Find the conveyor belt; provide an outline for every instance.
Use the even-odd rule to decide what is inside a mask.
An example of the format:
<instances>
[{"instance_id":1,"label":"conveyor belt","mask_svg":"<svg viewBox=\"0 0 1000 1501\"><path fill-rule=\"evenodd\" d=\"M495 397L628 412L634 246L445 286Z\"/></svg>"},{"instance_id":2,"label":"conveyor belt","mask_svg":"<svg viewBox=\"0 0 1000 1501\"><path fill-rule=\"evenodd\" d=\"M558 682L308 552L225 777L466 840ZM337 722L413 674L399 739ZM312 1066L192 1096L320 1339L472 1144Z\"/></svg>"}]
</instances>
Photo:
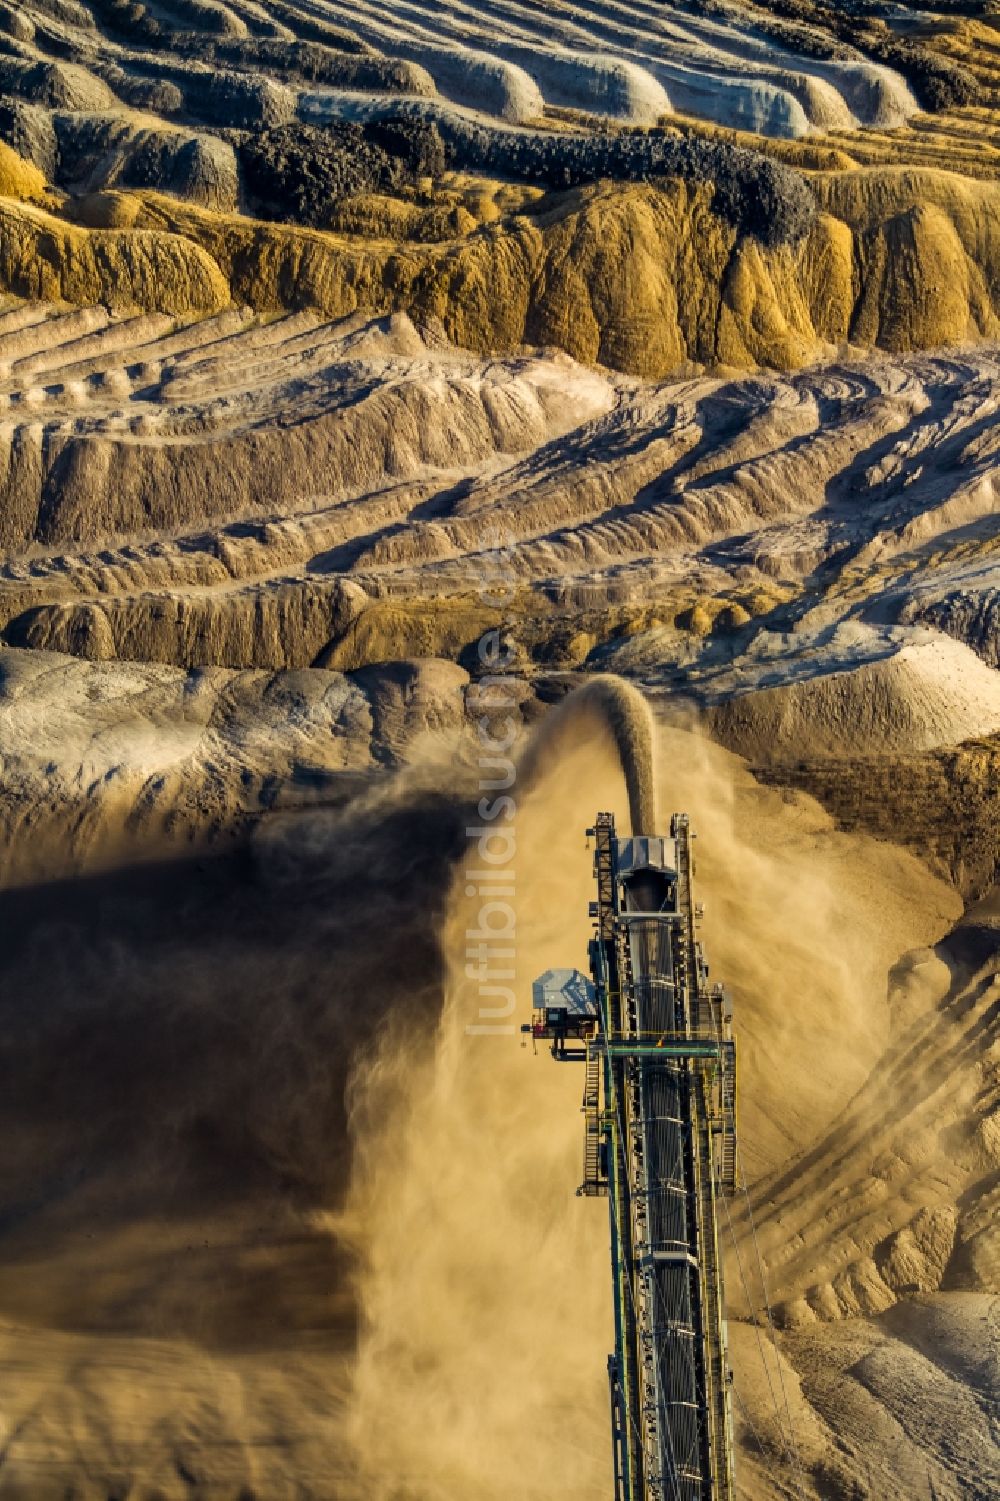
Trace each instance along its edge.
<instances>
[{"instance_id":1,"label":"conveyor belt","mask_svg":"<svg viewBox=\"0 0 1000 1501\"><path fill-rule=\"evenodd\" d=\"M595 824L596 932L591 944L592 1005L550 1006L547 999L578 996L582 976L566 989L568 971L548 972L541 982L546 999L529 1031L552 1040L554 1056L563 1061L584 1059L584 1178L580 1194L609 1196L616 1343L609 1365L617 1501L733 1501L732 1433L722 1278L716 1231L716 1194L731 1190L735 1164L735 1054L722 987L711 985L696 933L700 910L694 905L690 832L685 816L673 818L670 838L618 839L612 815L600 814Z\"/></svg>"}]
</instances>

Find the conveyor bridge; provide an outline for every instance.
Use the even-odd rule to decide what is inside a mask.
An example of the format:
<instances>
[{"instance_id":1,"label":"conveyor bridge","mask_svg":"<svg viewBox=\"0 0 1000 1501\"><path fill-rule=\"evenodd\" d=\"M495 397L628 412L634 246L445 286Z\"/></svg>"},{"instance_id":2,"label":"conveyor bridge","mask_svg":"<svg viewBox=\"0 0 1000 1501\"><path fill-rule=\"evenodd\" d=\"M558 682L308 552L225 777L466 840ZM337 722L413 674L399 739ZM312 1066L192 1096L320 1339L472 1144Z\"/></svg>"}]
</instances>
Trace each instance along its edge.
<instances>
[{"instance_id":1,"label":"conveyor bridge","mask_svg":"<svg viewBox=\"0 0 1000 1501\"><path fill-rule=\"evenodd\" d=\"M616 1501L734 1501L732 1425L722 1270L717 1237L717 1198L735 1191L735 1051L728 1000L721 986L710 983L697 931L701 911L693 901L692 837L686 815L674 815L668 836L617 837L613 815L601 813L591 831L598 898L591 905L590 982L576 971L550 970L535 983L533 1037L550 1041L554 1058L584 1064L584 1154L580 1195L609 1198L615 1341L609 1372Z\"/></svg>"}]
</instances>

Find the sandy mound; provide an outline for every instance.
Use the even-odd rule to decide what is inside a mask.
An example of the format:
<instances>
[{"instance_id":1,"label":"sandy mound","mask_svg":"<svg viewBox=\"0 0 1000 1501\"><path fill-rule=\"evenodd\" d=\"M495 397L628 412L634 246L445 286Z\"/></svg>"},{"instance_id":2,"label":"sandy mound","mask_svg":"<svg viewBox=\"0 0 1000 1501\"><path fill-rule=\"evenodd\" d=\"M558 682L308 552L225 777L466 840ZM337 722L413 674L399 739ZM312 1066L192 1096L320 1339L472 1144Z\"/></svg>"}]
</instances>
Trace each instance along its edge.
<instances>
[{"instance_id":1,"label":"sandy mound","mask_svg":"<svg viewBox=\"0 0 1000 1501\"><path fill-rule=\"evenodd\" d=\"M83 67L70 63L45 60L32 61L4 56L0 61L0 80L5 92L46 107L75 110L106 110L116 102L113 93L101 79Z\"/></svg>"},{"instance_id":2,"label":"sandy mound","mask_svg":"<svg viewBox=\"0 0 1000 1501\"><path fill-rule=\"evenodd\" d=\"M901 613L901 619L916 624L927 624L972 647L979 657L994 667L1000 667L1000 597L990 569L979 567L972 578L964 577L938 585L933 579L921 581Z\"/></svg>"},{"instance_id":3,"label":"sandy mound","mask_svg":"<svg viewBox=\"0 0 1000 1501\"><path fill-rule=\"evenodd\" d=\"M1000 732L1000 674L982 662L971 649L944 637L905 646L893 654L849 671L830 673L736 697L706 712L706 723L712 736L759 765L831 757L850 758L922 751Z\"/></svg>"},{"instance_id":4,"label":"sandy mound","mask_svg":"<svg viewBox=\"0 0 1000 1501\"><path fill-rule=\"evenodd\" d=\"M44 195L46 184L45 176L36 166L25 160L0 141L0 197L24 200L38 200Z\"/></svg>"},{"instance_id":5,"label":"sandy mound","mask_svg":"<svg viewBox=\"0 0 1000 1501\"><path fill-rule=\"evenodd\" d=\"M42 211L0 202L0 285L17 296L83 304L101 302L113 308L141 308L184 313L212 311L229 303L229 288L209 255L186 239L168 233L89 230L74 227Z\"/></svg>"},{"instance_id":6,"label":"sandy mound","mask_svg":"<svg viewBox=\"0 0 1000 1501\"><path fill-rule=\"evenodd\" d=\"M833 221L824 219L801 247L766 251L737 237L728 223L711 209L712 190L675 183L662 188L594 189L567 197L544 217L486 226L485 232L436 245L377 243L371 245L275 225L266 229L148 198L134 213L133 224L182 234L209 254L229 280L233 298L262 310L314 304L334 318L362 308L406 310L414 316L440 316L455 343L487 352L510 350L526 342L562 347L574 356L655 377L687 360L742 365L760 360L798 366L821 341L845 333L851 317L850 245ZM617 273L627 246L634 273L624 282Z\"/></svg>"},{"instance_id":7,"label":"sandy mound","mask_svg":"<svg viewBox=\"0 0 1000 1501\"><path fill-rule=\"evenodd\" d=\"M607 383L582 372L564 390L559 373L571 366L537 359L490 366L451 350L429 350L408 319L326 325L314 315L228 331L193 325L177 337L141 318L108 325L102 312L95 334L57 320L14 333L19 351L33 337L55 347L48 355L14 361L12 377L29 381L47 415L66 413L58 462L69 483L57 480L50 459L27 452L40 436L23 429L11 435L10 503L4 519L11 543L19 520L31 534L80 543L106 535L198 524L212 517L268 513L281 495L297 495L295 510L313 510L319 497L363 495L376 488L479 465L541 444L608 406L614 397ZM326 515L333 530L311 527L311 550L349 542L355 530L349 510ZM106 414L91 433L76 433L74 415L88 409ZM114 416L133 395L136 423L123 432ZM282 548L285 532L264 527L258 540ZM216 550L215 579L226 578L227 544ZM391 494L379 503L387 522L395 519ZM294 427L283 416L294 407ZM345 386L330 379L338 369Z\"/></svg>"},{"instance_id":8,"label":"sandy mound","mask_svg":"<svg viewBox=\"0 0 1000 1501\"><path fill-rule=\"evenodd\" d=\"M0 851L0 1038L9 1085L0 1104L0 1493L36 1501L143 1496L372 1498L407 1488L442 1501L607 1494L607 1219L571 1194L579 1167L579 1080L511 1045L469 1046L467 809L483 764L467 733L484 711L478 642L496 628L518 663L509 720L520 738L580 672L614 663L755 761L761 782L716 745L665 730L659 805L694 814L707 957L736 997L743 1153L779 1336L770 1350L754 1243L739 1199L725 1213L743 1501L987 1501L997 1493L995 1324L1000 1287L998 951L1000 712L995 492L1000 426L1000 89L995 29L976 19L858 15L815 0L575 0L571 3L323 0L30 0L0 8ZM625 793L606 731L568 715L517 788L517 1007L539 968L585 959L592 877L581 829Z\"/></svg>"},{"instance_id":9,"label":"sandy mound","mask_svg":"<svg viewBox=\"0 0 1000 1501\"><path fill-rule=\"evenodd\" d=\"M58 151L53 115L42 107L16 99L4 99L0 104L0 133L5 144L40 171L48 182L53 180L57 169Z\"/></svg>"},{"instance_id":10,"label":"sandy mound","mask_svg":"<svg viewBox=\"0 0 1000 1501\"><path fill-rule=\"evenodd\" d=\"M390 4L375 18L362 18L356 5L335 0L326 9L330 15L382 50L416 58L430 70L442 94L506 118L514 118L508 102L484 93L475 103L455 91L454 64L473 46L524 72L546 102L646 122L673 108L730 126L793 137L805 134L814 124L852 124L851 105L863 102L862 118L899 124L916 106L900 75L870 68L865 97L857 66L824 65L752 38L735 10L706 26L689 16L644 7L587 5L566 10L519 5L512 10L490 5L481 17L465 9L452 15L431 4ZM795 47L791 32L782 40ZM882 93L881 107L871 97Z\"/></svg>"},{"instance_id":11,"label":"sandy mound","mask_svg":"<svg viewBox=\"0 0 1000 1501\"><path fill-rule=\"evenodd\" d=\"M739 1470L741 1494L767 1501L776 1494L826 1498L834 1485L843 1494L870 1492L881 1501L963 1501L967 1496L986 1501L998 1484L997 1451L990 1424L993 1374L983 1352L991 1348L995 1301L990 1296L952 1293L917 1297L880 1318L802 1331L782 1341L782 1366L800 1452L816 1489L807 1477L801 1490L790 1468L783 1483L775 1477L787 1460L770 1390L762 1372L754 1330L738 1324L729 1327L747 1409L740 1424L747 1448ZM776 1362L770 1361L774 1385Z\"/></svg>"},{"instance_id":12,"label":"sandy mound","mask_svg":"<svg viewBox=\"0 0 1000 1501\"><path fill-rule=\"evenodd\" d=\"M61 111L54 116L58 155L58 178L60 186L83 194L99 187L153 187L221 211L233 211L237 206L239 187L236 159L231 145L215 136L168 127L162 128L124 118L119 114L72 114Z\"/></svg>"},{"instance_id":13,"label":"sandy mound","mask_svg":"<svg viewBox=\"0 0 1000 1501\"><path fill-rule=\"evenodd\" d=\"M784 368L810 361L847 341L899 350L997 334L995 205L989 183L971 207L941 182L916 181L900 196L892 170L815 181L825 212L816 223L812 186L788 168L854 160L839 148L863 136L871 161L947 162L947 141L958 132L955 165L993 177L991 132L977 129L960 69L914 38L895 38L879 20L858 21L852 46L836 13L800 0L808 30L749 1L664 13L640 3L447 11L436 5L391 0L375 17L349 0L316 6L282 5L280 14L209 2L160 10L106 0L98 8L26 6L3 64L9 99L0 109L0 137L69 192L154 188L226 213L225 223L180 217L158 204L66 204L66 218L121 231L163 226L193 241L217 263L235 299L263 310L319 305L329 315L398 309L441 317L454 341L490 353L538 341L645 376L661 376L690 362ZM452 166L477 175L491 172L547 187L585 186L589 202L564 204L549 222L526 224L510 211L487 233L440 175L394 183L391 207L351 200L381 196L345 172L317 171L326 196L319 218L308 194L256 193L237 154L248 133L399 112L446 126ZM42 277L0 262L0 290L74 299L102 295L100 279L64 275L57 247L54 273ZM205 291L159 293L168 276L158 260L155 275L127 274L115 303L175 310L206 305ZM261 232L236 211L260 211L351 232L342 241ZM907 78L927 108L965 108L970 118L941 118L936 147L921 126L903 129L917 107ZM768 136L805 142L800 151L748 156L745 148ZM597 117L654 128L675 109L683 115L678 130L593 129ZM637 185L609 202L591 186L605 177ZM645 184L665 173L676 180L660 200ZM625 257L632 268L625 287L613 272ZM433 253L416 255L413 241L434 241ZM556 132L545 112L572 117Z\"/></svg>"},{"instance_id":14,"label":"sandy mound","mask_svg":"<svg viewBox=\"0 0 1000 1501\"><path fill-rule=\"evenodd\" d=\"M882 1313L903 1296L945 1288L997 1293L1000 1268L994 1213L1000 1101L992 1071L982 1065L994 1057L997 1044L996 896L970 911L937 951L912 954L893 973L889 995L892 1026L888 1050L850 1104L800 1162L756 1185L754 1196L758 1225L774 1286L781 1293L780 1318L791 1325Z\"/></svg>"},{"instance_id":15,"label":"sandy mound","mask_svg":"<svg viewBox=\"0 0 1000 1501\"><path fill-rule=\"evenodd\" d=\"M241 143L239 157L246 200L257 215L278 221L290 217L298 223L326 229L345 201L363 194L396 194L429 178L440 178L445 166L445 148L439 133L432 124L389 122L365 130L353 122L340 122L324 129L300 125L255 133Z\"/></svg>"},{"instance_id":16,"label":"sandy mound","mask_svg":"<svg viewBox=\"0 0 1000 1501\"><path fill-rule=\"evenodd\" d=\"M267 809L317 806L355 794L373 770L407 761L439 740L446 765L452 757L456 731L465 725L468 674L451 663L426 659L393 662L350 675L339 672L231 672L216 668L189 673L153 663L88 663L46 652L0 652L0 719L5 743L0 838L7 852L5 884L15 886L101 870L123 859L144 861L217 845L225 849L235 834L245 834Z\"/></svg>"}]
</instances>

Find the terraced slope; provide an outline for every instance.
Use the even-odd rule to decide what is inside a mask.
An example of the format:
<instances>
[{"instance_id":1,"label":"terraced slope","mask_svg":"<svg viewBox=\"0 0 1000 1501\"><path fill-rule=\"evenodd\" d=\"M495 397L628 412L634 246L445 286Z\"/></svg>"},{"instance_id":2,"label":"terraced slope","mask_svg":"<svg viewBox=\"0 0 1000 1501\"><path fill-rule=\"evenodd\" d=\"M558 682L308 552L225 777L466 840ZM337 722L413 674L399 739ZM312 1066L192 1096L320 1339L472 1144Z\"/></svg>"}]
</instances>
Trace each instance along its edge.
<instances>
[{"instance_id":1,"label":"terraced slope","mask_svg":"<svg viewBox=\"0 0 1000 1501\"><path fill-rule=\"evenodd\" d=\"M0 55L0 138L22 158L0 202L0 291L139 312L214 312L230 301L266 313L316 307L333 319L361 309L439 317L453 342L486 354L550 343L579 358L655 378L696 365L789 368L853 344L899 350L996 335L1000 313L988 49L993 32L985 21L953 26L868 16L845 41L843 17L817 3L792 16L721 0L669 10L630 0L504 7L390 5L378 11L334 0L267 10L209 5L146 8L105 1L94 6L29 4L7 14Z\"/></svg>"},{"instance_id":2,"label":"terraced slope","mask_svg":"<svg viewBox=\"0 0 1000 1501\"><path fill-rule=\"evenodd\" d=\"M777 45L754 29L754 16L729 5L706 17L684 9L669 13L637 0L580 0L577 4L485 6L390 3L375 12L350 0L321 0L285 5L269 16L225 6L176 9L102 5L61 7L54 14L29 3L12 26L5 80L13 93L75 108L105 108L113 96L155 109L181 98L189 111L210 118L227 104L233 126L251 99L267 117L290 116L303 81L315 81L328 99L357 87L427 96L437 93L447 103L518 123L539 120L547 108L571 109L647 125L676 110L781 136L798 137L817 125L899 124L917 105L901 74L856 52L824 58L816 47L797 52L792 28ZM230 63L228 74L213 82L207 62Z\"/></svg>"},{"instance_id":3,"label":"terraced slope","mask_svg":"<svg viewBox=\"0 0 1000 1501\"><path fill-rule=\"evenodd\" d=\"M738 646L744 672L763 678L780 656L785 677L825 670L822 662L873 660L932 625L994 663L994 474L1000 374L997 351L840 364L784 378L702 379L655 388L588 370L563 357L484 362L450 348L430 322L421 331L406 317L326 323L314 312L265 321L233 310L187 324L152 314L114 319L102 307L58 314L39 303L2 315L5 567L0 585L0 620L10 643L184 665L306 666L324 652L343 665L419 653L460 657L490 609L478 586L498 555L517 581L516 629L529 659L549 663L613 662L669 681L679 670L700 698L727 692L726 664ZM827 642L811 668L812 638ZM857 713L842 716L857 738Z\"/></svg>"},{"instance_id":4,"label":"terraced slope","mask_svg":"<svg viewBox=\"0 0 1000 1501\"><path fill-rule=\"evenodd\" d=\"M989 889L1000 854L1000 833L982 805L997 763L996 422L1000 367L996 350L837 364L784 378L696 379L658 387L591 371L560 355L485 362L451 347L432 322L419 329L406 317L326 323L316 312L261 321L245 310L189 322L148 315L116 318L100 307L59 313L40 303L2 315L5 560L0 571L0 629L8 646L189 670L357 672L411 658L445 658L464 683L483 630L503 625L528 676L608 667L639 675L675 717L700 712L716 738L748 757L769 779L791 781L818 795L845 823L906 839L970 897Z\"/></svg>"}]
</instances>

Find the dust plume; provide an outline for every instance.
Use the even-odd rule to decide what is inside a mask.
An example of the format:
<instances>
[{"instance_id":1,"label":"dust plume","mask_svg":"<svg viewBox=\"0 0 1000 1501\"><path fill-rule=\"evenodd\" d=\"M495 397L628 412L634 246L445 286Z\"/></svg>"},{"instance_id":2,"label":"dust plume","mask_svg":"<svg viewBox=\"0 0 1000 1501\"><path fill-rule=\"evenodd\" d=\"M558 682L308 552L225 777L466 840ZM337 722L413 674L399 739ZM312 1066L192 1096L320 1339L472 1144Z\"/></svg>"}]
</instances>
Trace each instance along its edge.
<instances>
[{"instance_id":1,"label":"dust plume","mask_svg":"<svg viewBox=\"0 0 1000 1501\"><path fill-rule=\"evenodd\" d=\"M356 1074L352 1103L353 1171L347 1218L360 1264L358 1295L362 1324L349 1408L359 1496L445 1501L610 1493L605 1358L612 1342L604 1207L573 1196L582 1171L579 1074L518 1046L517 1035L475 1035L479 986L465 959L481 896L458 869L442 934L447 968L444 1005L432 1057L414 1053L404 1033L391 1033L377 1059ZM660 806L690 812L699 840L698 892L708 902L707 952L736 991L744 1075L742 1106L751 1160L757 1167L783 1158L811 1137L855 1088L886 1027L885 973L903 950L937 939L958 908L953 896L911 857L867 839L839 835L817 805L761 789L734 758L690 734L670 729L660 735ZM518 1023L530 1015L530 980L550 965L585 967L592 871L582 832L599 809L611 808L624 824L631 800L637 827L655 831L647 710L634 692L603 684L565 700L523 758L517 790L514 973ZM617 752L626 724L639 723L639 756L625 758L629 787Z\"/></svg>"},{"instance_id":2,"label":"dust plume","mask_svg":"<svg viewBox=\"0 0 1000 1501\"><path fill-rule=\"evenodd\" d=\"M634 698L603 686L569 701L551 716L515 781L511 1030L471 1033L483 1003L465 952L482 913L465 789L440 791L440 770L397 778L335 810L270 818L249 851L1 893L0 1004L8 1088L0 1112L0 1175L9 1212L0 1228L0 1403L11 1421L6 1474L23 1495L102 1497L139 1485L174 1497L182 1468L212 1496L300 1494L349 1501L490 1501L608 1494L610 1480L605 1358L611 1342L605 1210L573 1195L582 1173L579 1074L519 1046L534 976L554 964L585 968L593 874L583 831L600 808L656 831L644 719L628 788L618 749ZM737 991L745 1128L764 1165L811 1140L852 1088L884 1020L886 972L903 950L938 938L955 903L915 860L867 840L838 835L815 805L757 787L738 761L688 734L660 734L660 806L693 815L709 957Z\"/></svg>"},{"instance_id":3,"label":"dust plume","mask_svg":"<svg viewBox=\"0 0 1000 1501\"><path fill-rule=\"evenodd\" d=\"M336 1407L356 1335L349 1253L317 1218L341 1202L350 1168L344 1092L352 1069L391 1014L405 1012L414 1035L432 1036L441 996L440 922L450 871L462 848L464 820L456 798L433 789L396 786L340 809L271 819L252 846L210 859L176 860L0 893L0 1062L6 1082L0 1109L0 1402L7 1433L0 1489L42 1501L61 1495L190 1494L177 1475L193 1475L205 1496L329 1495L342 1445Z\"/></svg>"}]
</instances>

